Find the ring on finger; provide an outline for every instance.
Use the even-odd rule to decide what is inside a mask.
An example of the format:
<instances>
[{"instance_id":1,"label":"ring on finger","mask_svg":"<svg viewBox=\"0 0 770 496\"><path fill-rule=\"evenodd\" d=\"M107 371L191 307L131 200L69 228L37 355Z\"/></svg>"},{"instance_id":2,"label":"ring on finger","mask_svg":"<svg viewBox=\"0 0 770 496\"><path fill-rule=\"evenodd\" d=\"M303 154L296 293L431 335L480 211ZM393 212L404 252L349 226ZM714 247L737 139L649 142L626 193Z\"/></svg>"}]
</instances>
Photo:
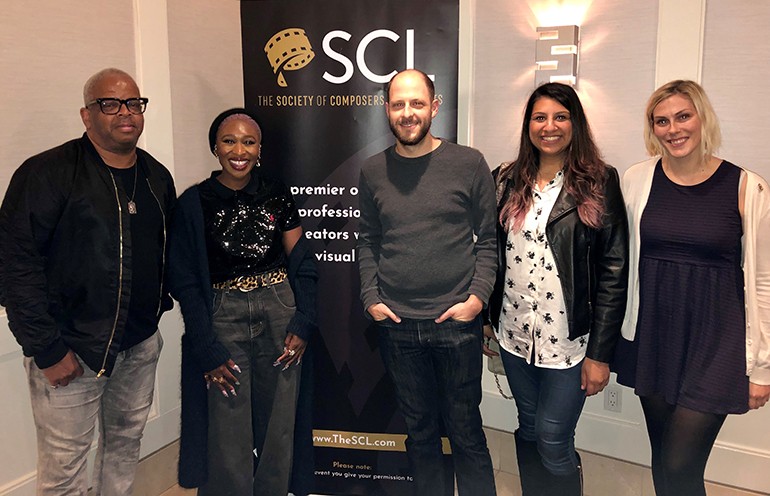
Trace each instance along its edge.
<instances>
[{"instance_id":1,"label":"ring on finger","mask_svg":"<svg viewBox=\"0 0 770 496\"><path fill-rule=\"evenodd\" d=\"M288 349L288 352L289 356L294 356L296 354L296 350L294 349Z\"/></svg>"}]
</instances>

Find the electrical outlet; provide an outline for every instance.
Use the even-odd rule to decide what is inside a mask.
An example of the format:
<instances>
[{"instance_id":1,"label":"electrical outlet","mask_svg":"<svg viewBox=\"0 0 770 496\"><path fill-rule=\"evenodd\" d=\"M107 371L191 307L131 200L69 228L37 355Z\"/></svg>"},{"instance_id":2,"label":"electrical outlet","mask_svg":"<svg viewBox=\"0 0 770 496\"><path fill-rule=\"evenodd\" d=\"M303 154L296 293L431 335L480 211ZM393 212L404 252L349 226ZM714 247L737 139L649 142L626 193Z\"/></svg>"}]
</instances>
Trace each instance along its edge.
<instances>
[{"instance_id":1,"label":"electrical outlet","mask_svg":"<svg viewBox=\"0 0 770 496\"><path fill-rule=\"evenodd\" d=\"M607 386L604 390L604 409L609 411L616 412L620 413L622 406L622 390L620 386L613 384Z\"/></svg>"}]
</instances>

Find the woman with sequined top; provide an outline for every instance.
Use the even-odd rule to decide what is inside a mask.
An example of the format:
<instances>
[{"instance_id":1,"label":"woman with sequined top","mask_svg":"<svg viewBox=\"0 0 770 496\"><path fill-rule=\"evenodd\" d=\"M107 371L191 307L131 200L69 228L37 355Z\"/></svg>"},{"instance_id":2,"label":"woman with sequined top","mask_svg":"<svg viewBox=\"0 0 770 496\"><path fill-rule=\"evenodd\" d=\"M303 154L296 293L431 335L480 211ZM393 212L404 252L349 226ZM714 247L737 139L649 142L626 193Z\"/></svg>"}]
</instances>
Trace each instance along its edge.
<instances>
[{"instance_id":1,"label":"woman with sequined top","mask_svg":"<svg viewBox=\"0 0 770 496\"><path fill-rule=\"evenodd\" d=\"M226 110L213 121L209 134L210 147L222 170L183 193L173 217L169 259L171 293L180 304L184 321L182 380L182 423L179 480L183 487L199 487L198 495L288 494L292 477L295 425L303 356L311 334L315 329L315 291L317 276L313 259L303 240L298 211L287 186L258 172L262 135L256 117L243 108Z\"/></svg>"},{"instance_id":2,"label":"woman with sequined top","mask_svg":"<svg viewBox=\"0 0 770 496\"><path fill-rule=\"evenodd\" d=\"M517 405L519 426L514 438L524 496L582 495L580 461L574 446L575 428L587 396L600 392L609 381L609 363L620 331L626 300L628 230L617 170L604 163L593 140L581 102L572 87L551 82L537 88L529 98L524 115L518 159L501 165L495 172L499 216L498 243L500 251L498 277L489 305L491 321L497 329L485 328L485 335L499 342L507 379ZM485 354L496 354L484 346Z\"/></svg>"}]
</instances>

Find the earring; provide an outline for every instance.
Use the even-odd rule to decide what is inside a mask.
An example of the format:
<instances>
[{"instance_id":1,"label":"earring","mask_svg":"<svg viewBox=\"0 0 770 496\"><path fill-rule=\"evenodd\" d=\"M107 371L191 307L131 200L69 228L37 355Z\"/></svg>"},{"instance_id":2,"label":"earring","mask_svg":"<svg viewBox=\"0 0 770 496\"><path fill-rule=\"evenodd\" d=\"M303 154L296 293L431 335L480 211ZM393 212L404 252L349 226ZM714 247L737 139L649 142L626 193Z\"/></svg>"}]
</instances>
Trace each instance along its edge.
<instances>
[{"instance_id":1,"label":"earring","mask_svg":"<svg viewBox=\"0 0 770 496\"><path fill-rule=\"evenodd\" d=\"M218 146L214 145L212 152L215 157L218 158L217 147Z\"/></svg>"},{"instance_id":2,"label":"earring","mask_svg":"<svg viewBox=\"0 0 770 496\"><path fill-rule=\"evenodd\" d=\"M260 161L261 157L260 155L257 159L257 160L255 164L256 167L260 167L261 165Z\"/></svg>"}]
</instances>

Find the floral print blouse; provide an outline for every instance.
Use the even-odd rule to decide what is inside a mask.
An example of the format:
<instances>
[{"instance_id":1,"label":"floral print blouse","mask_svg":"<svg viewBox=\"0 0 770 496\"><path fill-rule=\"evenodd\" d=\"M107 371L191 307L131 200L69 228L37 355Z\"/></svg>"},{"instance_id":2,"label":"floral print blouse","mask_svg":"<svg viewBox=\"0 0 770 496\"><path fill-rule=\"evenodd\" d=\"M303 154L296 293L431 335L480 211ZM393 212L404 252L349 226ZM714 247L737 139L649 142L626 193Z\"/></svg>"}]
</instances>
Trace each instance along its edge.
<instances>
[{"instance_id":1,"label":"floral print blouse","mask_svg":"<svg viewBox=\"0 0 770 496\"><path fill-rule=\"evenodd\" d=\"M505 290L499 326L497 330L500 346L509 352L543 368L566 369L579 363L584 357L589 336L585 335L573 341L568 340L568 325L564 300L558 274L551 249L546 237L546 227L549 215L563 186L563 172L561 171L541 190L536 187L533 191L533 205L525 217L522 228L517 232L509 231L506 244L506 257Z\"/></svg>"}]
</instances>

